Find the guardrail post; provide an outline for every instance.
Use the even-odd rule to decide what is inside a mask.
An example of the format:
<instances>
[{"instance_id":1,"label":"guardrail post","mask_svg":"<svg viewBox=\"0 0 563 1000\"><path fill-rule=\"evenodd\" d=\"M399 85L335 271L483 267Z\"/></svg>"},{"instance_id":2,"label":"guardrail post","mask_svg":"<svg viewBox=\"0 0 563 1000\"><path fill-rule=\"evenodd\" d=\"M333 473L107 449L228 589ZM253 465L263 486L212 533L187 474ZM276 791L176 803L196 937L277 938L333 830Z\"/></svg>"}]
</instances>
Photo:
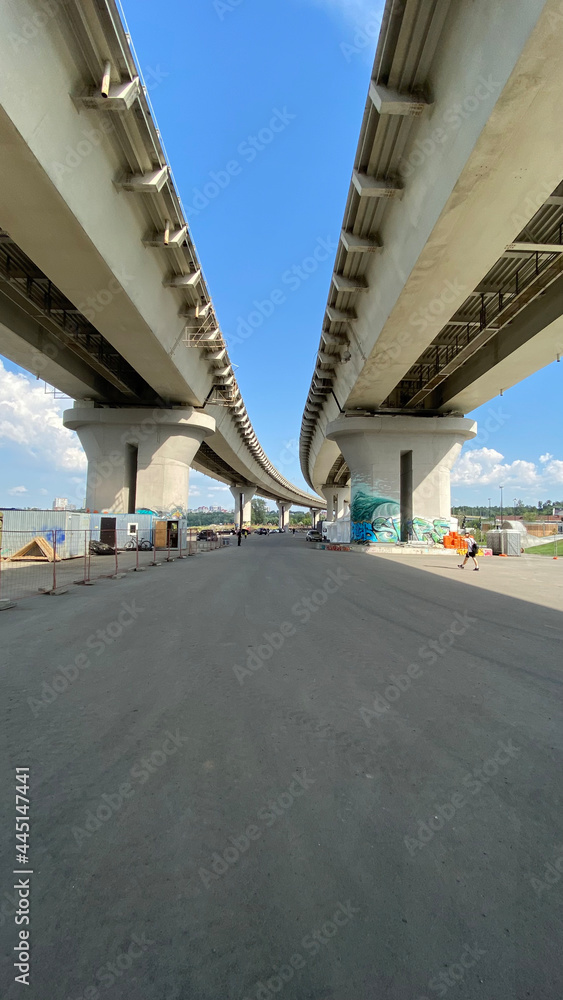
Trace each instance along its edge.
<instances>
[{"instance_id":1,"label":"guardrail post","mask_svg":"<svg viewBox=\"0 0 563 1000\"><path fill-rule=\"evenodd\" d=\"M56 578L56 569L57 547L57 529L55 526L53 533L53 585L52 589L56 590L57 585Z\"/></svg>"},{"instance_id":2,"label":"guardrail post","mask_svg":"<svg viewBox=\"0 0 563 1000\"><path fill-rule=\"evenodd\" d=\"M85 529L84 534L84 566L83 583L86 584L88 579L88 529Z\"/></svg>"}]
</instances>

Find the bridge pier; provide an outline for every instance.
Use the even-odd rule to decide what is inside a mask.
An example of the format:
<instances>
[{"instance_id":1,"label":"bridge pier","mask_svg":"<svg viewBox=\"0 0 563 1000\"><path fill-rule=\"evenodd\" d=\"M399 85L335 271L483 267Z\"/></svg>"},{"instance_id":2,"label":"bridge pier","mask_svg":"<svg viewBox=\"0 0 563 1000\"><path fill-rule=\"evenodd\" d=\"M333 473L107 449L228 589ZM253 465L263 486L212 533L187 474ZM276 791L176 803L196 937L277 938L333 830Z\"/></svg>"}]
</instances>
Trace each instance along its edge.
<instances>
[{"instance_id":1,"label":"bridge pier","mask_svg":"<svg viewBox=\"0 0 563 1000\"><path fill-rule=\"evenodd\" d=\"M351 472L351 495L350 512L352 541L375 543L439 539L448 532L451 509L450 472L464 442L476 435L477 427L474 421L459 417L423 417L419 415L376 415L369 417L342 416L327 427L327 437L338 444Z\"/></svg>"},{"instance_id":2,"label":"bridge pier","mask_svg":"<svg viewBox=\"0 0 563 1000\"><path fill-rule=\"evenodd\" d=\"M279 513L278 525L280 529L285 529L285 517L286 507L289 507L290 505L284 502L284 503L277 501L278 515Z\"/></svg>"},{"instance_id":3,"label":"bridge pier","mask_svg":"<svg viewBox=\"0 0 563 1000\"><path fill-rule=\"evenodd\" d=\"M327 521L333 521L341 519L348 513L350 501L350 487L343 488L328 484L322 487L322 492L327 504Z\"/></svg>"},{"instance_id":4,"label":"bridge pier","mask_svg":"<svg viewBox=\"0 0 563 1000\"><path fill-rule=\"evenodd\" d=\"M235 527L241 528L245 525L251 525L252 509L251 502L256 492L256 486L232 486L230 489L235 502L234 515Z\"/></svg>"},{"instance_id":5,"label":"bridge pier","mask_svg":"<svg viewBox=\"0 0 563 1000\"><path fill-rule=\"evenodd\" d=\"M81 402L63 413L63 424L77 433L88 458L87 506L90 510L133 513L140 508L169 511L175 508L187 508L189 485L189 468L203 439L215 432L215 419L192 408L160 409L98 407Z\"/></svg>"}]
</instances>

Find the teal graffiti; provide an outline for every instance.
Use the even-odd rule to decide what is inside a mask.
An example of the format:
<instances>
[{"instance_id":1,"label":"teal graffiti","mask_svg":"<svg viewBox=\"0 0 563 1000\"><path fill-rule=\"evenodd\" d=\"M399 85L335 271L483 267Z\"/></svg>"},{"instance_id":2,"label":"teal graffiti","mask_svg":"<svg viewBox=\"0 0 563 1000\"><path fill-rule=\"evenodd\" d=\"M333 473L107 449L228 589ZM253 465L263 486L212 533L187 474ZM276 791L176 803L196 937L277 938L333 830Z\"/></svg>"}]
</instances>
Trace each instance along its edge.
<instances>
[{"instance_id":1,"label":"teal graffiti","mask_svg":"<svg viewBox=\"0 0 563 1000\"><path fill-rule=\"evenodd\" d=\"M401 538L401 529L400 506L398 502L386 497L373 496L361 490L357 490L353 495L351 505L351 541L359 543L398 543ZM432 520L415 516L407 525L409 539L422 542L439 544L450 530L449 521L444 518L436 518Z\"/></svg>"},{"instance_id":2,"label":"teal graffiti","mask_svg":"<svg viewBox=\"0 0 563 1000\"><path fill-rule=\"evenodd\" d=\"M400 515L400 507L398 502L389 498L379 497L368 494L360 490L354 490L350 507L351 521L356 523L369 522L373 522L376 517L386 519L395 517Z\"/></svg>"}]
</instances>

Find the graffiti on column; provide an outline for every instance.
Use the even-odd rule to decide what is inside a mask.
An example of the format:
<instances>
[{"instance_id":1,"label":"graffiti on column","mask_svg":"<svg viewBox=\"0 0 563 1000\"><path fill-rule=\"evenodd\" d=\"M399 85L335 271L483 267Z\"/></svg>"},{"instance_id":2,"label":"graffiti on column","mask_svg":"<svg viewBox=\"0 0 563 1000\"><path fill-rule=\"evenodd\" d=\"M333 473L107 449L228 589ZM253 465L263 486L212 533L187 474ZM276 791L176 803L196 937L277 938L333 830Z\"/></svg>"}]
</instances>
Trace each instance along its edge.
<instances>
[{"instance_id":1,"label":"graffiti on column","mask_svg":"<svg viewBox=\"0 0 563 1000\"><path fill-rule=\"evenodd\" d=\"M401 541L401 528L400 503L388 497L374 496L361 490L355 490L351 504L351 542L394 543ZM415 516L408 525L409 537L415 541L441 543L444 536L450 532L450 522L444 518L436 518L432 520Z\"/></svg>"}]
</instances>

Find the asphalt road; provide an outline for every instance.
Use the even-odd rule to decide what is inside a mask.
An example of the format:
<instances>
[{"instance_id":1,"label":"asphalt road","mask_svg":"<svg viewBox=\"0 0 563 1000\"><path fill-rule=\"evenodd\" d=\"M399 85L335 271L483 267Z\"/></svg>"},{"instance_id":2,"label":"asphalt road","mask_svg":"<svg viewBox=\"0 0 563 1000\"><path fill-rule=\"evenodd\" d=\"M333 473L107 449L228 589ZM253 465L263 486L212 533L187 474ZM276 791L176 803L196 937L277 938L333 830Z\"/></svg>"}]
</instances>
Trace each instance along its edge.
<instances>
[{"instance_id":1,"label":"asphalt road","mask_svg":"<svg viewBox=\"0 0 563 1000\"><path fill-rule=\"evenodd\" d=\"M562 935L563 838L561 834L563 728L562 612L471 586L468 573L439 577L416 564L312 550L301 537L256 537L236 547L56 596L31 599L0 616L2 728L2 873L0 919L4 956L1 998L27 997L39 1000L268 1000L409 1000L448 995L466 1000L559 1000L563 996ZM14 925L15 842L14 767L30 766L31 924ZM31 933L31 986L14 982L13 947L27 926Z\"/></svg>"}]
</instances>

